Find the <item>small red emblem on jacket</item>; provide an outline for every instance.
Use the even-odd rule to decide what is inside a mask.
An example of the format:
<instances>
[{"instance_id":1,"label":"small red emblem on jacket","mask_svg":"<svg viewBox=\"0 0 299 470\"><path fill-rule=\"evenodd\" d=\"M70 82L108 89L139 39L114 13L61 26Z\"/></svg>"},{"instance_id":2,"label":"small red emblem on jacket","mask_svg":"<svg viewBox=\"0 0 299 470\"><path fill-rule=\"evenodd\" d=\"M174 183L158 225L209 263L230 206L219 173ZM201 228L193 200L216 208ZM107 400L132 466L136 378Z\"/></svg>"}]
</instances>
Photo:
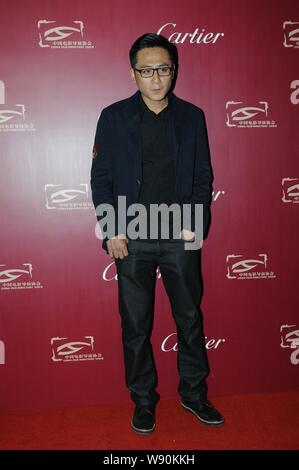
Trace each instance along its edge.
<instances>
[{"instance_id":1,"label":"small red emblem on jacket","mask_svg":"<svg viewBox=\"0 0 299 470\"><path fill-rule=\"evenodd\" d=\"M92 152L93 158L94 160L96 158L98 154L97 151L96 145L94 144Z\"/></svg>"}]
</instances>

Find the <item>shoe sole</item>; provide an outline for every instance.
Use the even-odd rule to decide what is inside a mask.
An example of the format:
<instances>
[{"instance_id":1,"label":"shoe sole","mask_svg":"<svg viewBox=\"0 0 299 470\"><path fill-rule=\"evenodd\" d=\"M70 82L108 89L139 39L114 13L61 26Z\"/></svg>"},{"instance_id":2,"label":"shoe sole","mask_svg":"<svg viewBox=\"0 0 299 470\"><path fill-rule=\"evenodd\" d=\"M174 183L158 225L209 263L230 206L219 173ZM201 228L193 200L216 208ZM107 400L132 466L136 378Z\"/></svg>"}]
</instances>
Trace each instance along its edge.
<instances>
[{"instance_id":1,"label":"shoe sole","mask_svg":"<svg viewBox=\"0 0 299 470\"><path fill-rule=\"evenodd\" d=\"M187 406L181 401L180 403L182 407L186 410L190 412L195 416L203 423L210 426L219 426L223 424L224 424L224 418L221 422L217 421L213 422L209 421L207 421L202 418L191 408Z\"/></svg>"},{"instance_id":2,"label":"shoe sole","mask_svg":"<svg viewBox=\"0 0 299 470\"><path fill-rule=\"evenodd\" d=\"M136 428L133 423L133 420L131 420L131 427L134 432L141 435L145 435L149 434L153 432L155 428L155 423L152 428L148 429L144 429Z\"/></svg>"}]
</instances>

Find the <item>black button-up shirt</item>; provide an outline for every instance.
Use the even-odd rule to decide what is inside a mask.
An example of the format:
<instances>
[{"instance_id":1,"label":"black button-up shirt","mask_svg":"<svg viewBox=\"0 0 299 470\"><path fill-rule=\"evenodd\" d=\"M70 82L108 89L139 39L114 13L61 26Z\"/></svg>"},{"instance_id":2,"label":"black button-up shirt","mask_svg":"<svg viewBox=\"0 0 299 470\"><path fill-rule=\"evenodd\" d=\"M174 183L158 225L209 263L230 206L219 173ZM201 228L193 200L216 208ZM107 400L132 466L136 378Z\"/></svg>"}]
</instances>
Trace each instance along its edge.
<instances>
[{"instance_id":1,"label":"black button-up shirt","mask_svg":"<svg viewBox=\"0 0 299 470\"><path fill-rule=\"evenodd\" d=\"M139 196L139 202L145 206L147 210L147 240L150 240L150 210L150 204L160 204L164 203L170 205L177 202L175 168L174 136L171 111L171 105L169 100L167 105L163 110L157 114L149 109L142 98L141 93L139 93L139 99L142 135L142 183ZM169 216L169 237L173 239L172 228L172 214L170 211ZM151 238L153 240L161 239L161 222L159 214L158 237Z\"/></svg>"}]
</instances>

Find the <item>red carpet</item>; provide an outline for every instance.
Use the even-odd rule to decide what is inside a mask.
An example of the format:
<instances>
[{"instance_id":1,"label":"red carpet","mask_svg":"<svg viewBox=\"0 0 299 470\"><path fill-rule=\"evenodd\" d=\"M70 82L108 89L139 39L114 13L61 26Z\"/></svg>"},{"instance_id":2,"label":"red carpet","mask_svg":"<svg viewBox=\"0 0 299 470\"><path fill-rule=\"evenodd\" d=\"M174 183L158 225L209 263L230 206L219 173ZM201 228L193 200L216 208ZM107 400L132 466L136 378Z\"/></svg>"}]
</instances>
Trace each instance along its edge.
<instances>
[{"instance_id":1,"label":"red carpet","mask_svg":"<svg viewBox=\"0 0 299 470\"><path fill-rule=\"evenodd\" d=\"M202 424L192 415L183 410L176 400L160 400L157 410L157 430L149 436L139 436L131 431L130 422L133 405L95 406L19 412L0 412L0 448L9 450L14 449L77 449L130 450L145 449L149 450L232 449L266 449L297 450L299 446L298 420L299 416L299 392L271 394L216 398L210 401L225 415L226 421L222 427L209 427Z\"/></svg>"}]
</instances>

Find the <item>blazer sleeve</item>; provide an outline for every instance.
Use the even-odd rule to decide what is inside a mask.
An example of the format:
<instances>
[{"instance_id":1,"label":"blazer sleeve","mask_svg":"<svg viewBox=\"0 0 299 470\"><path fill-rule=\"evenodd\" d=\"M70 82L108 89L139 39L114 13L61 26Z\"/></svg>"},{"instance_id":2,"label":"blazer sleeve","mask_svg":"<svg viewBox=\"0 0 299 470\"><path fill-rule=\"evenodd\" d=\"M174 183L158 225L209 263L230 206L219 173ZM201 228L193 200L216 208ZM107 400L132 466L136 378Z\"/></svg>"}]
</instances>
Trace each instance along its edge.
<instances>
[{"instance_id":1,"label":"blazer sleeve","mask_svg":"<svg viewBox=\"0 0 299 470\"><path fill-rule=\"evenodd\" d=\"M207 129L204 112L199 108L197 115L195 128L196 150L194 169L193 189L193 193L190 201L191 205L191 230L195 232L195 204L203 204L203 239L207 238L211 216L210 209L212 197L212 191L213 173L212 169L209 149Z\"/></svg>"},{"instance_id":2,"label":"blazer sleeve","mask_svg":"<svg viewBox=\"0 0 299 470\"><path fill-rule=\"evenodd\" d=\"M104 109L100 115L97 125L93 151L93 157L91 171L91 178L90 182L93 202L95 209L101 204L106 203L115 207L113 193L113 163L112 152L113 134L112 127L107 116L107 114ZM103 232L103 227L102 220L104 215L101 216L97 215L97 219ZM105 237L103 243L103 247L107 252L107 247L106 243L109 237Z\"/></svg>"}]
</instances>

